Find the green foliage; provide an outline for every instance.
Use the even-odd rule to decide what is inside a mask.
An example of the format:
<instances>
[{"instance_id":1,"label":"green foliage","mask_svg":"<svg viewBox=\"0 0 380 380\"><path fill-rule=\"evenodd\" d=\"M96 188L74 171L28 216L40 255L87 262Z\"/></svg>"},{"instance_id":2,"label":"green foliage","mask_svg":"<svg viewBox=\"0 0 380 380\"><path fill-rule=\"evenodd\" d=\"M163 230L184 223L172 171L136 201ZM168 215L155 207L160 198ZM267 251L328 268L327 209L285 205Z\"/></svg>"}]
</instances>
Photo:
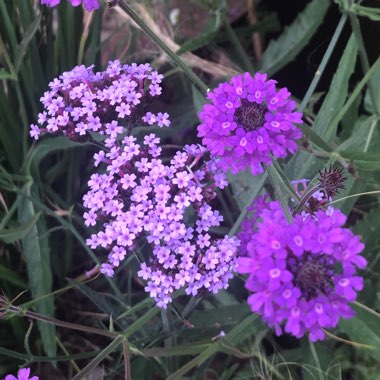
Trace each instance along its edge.
<instances>
[{"instance_id":1,"label":"green foliage","mask_svg":"<svg viewBox=\"0 0 380 380\"><path fill-rule=\"evenodd\" d=\"M276 38L267 32L280 32L279 13L261 2L254 10L259 16L258 22L248 21L248 8L235 19L230 3L223 1L192 1L191 30L177 35L185 16L181 12L179 25L173 28L175 40L183 42L176 52L171 51L139 13L141 2L123 2L122 8L142 29L130 28L131 36L111 35L105 39L103 33L111 27L117 12L100 10L90 15L64 1L54 10L41 6L37 0L0 1L0 239L2 243L0 262L0 286L9 298L22 297L11 304L22 304L20 315L31 309L45 316L96 327L102 333L98 335L63 329L39 320L37 328L28 329L27 318L16 317L0 322L0 372L23 363L41 362L50 371L55 365L65 375L73 373L73 380L91 376L102 365L105 378L124 378L131 372L133 378L198 379L202 378L235 379L345 379L354 378L377 379L380 343L379 288L380 249L379 224L380 155L379 110L380 104L380 60L375 58L368 68L364 59L368 52L354 29L351 38L342 34L345 19L360 16L379 22L378 9L339 0L342 13L335 35L322 59L322 68L301 100L306 122L302 127L304 137L299 151L286 162L275 162L263 175L254 177L248 171L229 176L230 187L214 200L224 212L225 220L221 231L235 236L246 213L246 209L259 194L271 188L285 209L290 198L298 198L289 182L300 177L314 179L318 171L331 165L345 167L347 176L346 187L336 198L334 205L348 215L348 226L361 237L366 246L365 255L369 264L364 273L366 286L355 309L358 316L341 322L326 341L312 344L306 339L299 341L286 336L279 339L248 309L243 283L238 276L232 280L230 288L215 295L207 295L191 300L178 291L172 305L162 313L144 291L144 285L136 275L140 255L148 254L148 250L132 254L112 279L98 276L96 265L103 261L84 243L88 233L82 222L81 198L87 187L94 143L75 142L63 137L44 138L35 145L29 137L29 125L35 121L41 108L38 100L52 78L79 63L100 65L110 57L119 58L116 47L122 46L127 60L159 62L149 44L148 53L143 49L148 38L168 55L173 65L165 79L167 98L160 107L171 114L172 128L151 130L170 144L200 143L196 136L197 116L206 102L206 88L212 88L225 79L204 73L201 67L189 65L186 52L194 52L211 63L218 58L225 66L252 71L256 65L271 75L289 68L294 60L325 25L327 12L336 5L328 0L312 0ZM262 57L252 41L253 33L261 37ZM320 77L326 89L316 106L311 104L323 91L316 86ZM158 26L167 16L152 6ZM140 140L146 133L146 127L138 127L132 133ZM319 41L312 51L324 50L325 41ZM359 53L364 70L357 70ZM338 59L336 64L330 61L333 50ZM207 16L198 24L201 13ZM325 68L335 73L330 78ZM344 47L339 51L338 40Z\"/></svg>"},{"instance_id":2,"label":"green foliage","mask_svg":"<svg viewBox=\"0 0 380 380\"><path fill-rule=\"evenodd\" d=\"M330 0L313 0L305 9L290 26L286 27L284 31L278 39L274 41L271 41L263 55L260 68L263 72L267 72L273 74L279 70L288 63L292 61L309 41L323 21L325 15L330 5Z\"/></svg>"}]
</instances>

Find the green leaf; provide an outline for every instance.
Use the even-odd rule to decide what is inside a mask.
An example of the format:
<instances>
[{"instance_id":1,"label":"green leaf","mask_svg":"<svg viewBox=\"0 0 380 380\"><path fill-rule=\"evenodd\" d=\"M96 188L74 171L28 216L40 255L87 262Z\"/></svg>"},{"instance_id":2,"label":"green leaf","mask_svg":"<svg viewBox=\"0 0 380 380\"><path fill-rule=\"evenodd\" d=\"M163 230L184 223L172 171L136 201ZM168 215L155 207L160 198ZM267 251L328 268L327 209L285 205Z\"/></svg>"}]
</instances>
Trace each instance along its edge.
<instances>
[{"instance_id":1,"label":"green leaf","mask_svg":"<svg viewBox=\"0 0 380 380\"><path fill-rule=\"evenodd\" d=\"M13 74L6 71L5 69L1 68L0 71L0 80L5 80L9 79L13 80L17 80L17 76L16 76Z\"/></svg>"},{"instance_id":2,"label":"green leaf","mask_svg":"<svg viewBox=\"0 0 380 380\"><path fill-rule=\"evenodd\" d=\"M249 307L244 304L237 306L236 305L222 306L216 308L205 310L197 310L193 312L189 320L195 328L207 329L208 328L215 328L217 325L219 329L229 325L235 325L239 323L245 317L250 313Z\"/></svg>"},{"instance_id":3,"label":"green leaf","mask_svg":"<svg viewBox=\"0 0 380 380\"><path fill-rule=\"evenodd\" d=\"M20 278L18 274L7 267L1 264L0 265L0 279L8 282L23 289L27 289L28 288L28 284L21 278Z\"/></svg>"},{"instance_id":4,"label":"green leaf","mask_svg":"<svg viewBox=\"0 0 380 380\"><path fill-rule=\"evenodd\" d=\"M331 141L336 135L338 123L332 123L335 118L337 111L343 107L348 91L349 80L354 70L358 51L356 41L353 35L351 35L330 86L330 89L325 98L312 128L314 132L323 137L325 141Z\"/></svg>"},{"instance_id":5,"label":"green leaf","mask_svg":"<svg viewBox=\"0 0 380 380\"><path fill-rule=\"evenodd\" d=\"M60 150L65 150L82 146L87 146L92 144L90 143L81 143L72 141L67 138L62 136L54 137L47 138L43 140L37 145L33 151L29 160L27 170L30 169L33 175L34 174L38 173L38 168L40 163L47 155Z\"/></svg>"},{"instance_id":6,"label":"green leaf","mask_svg":"<svg viewBox=\"0 0 380 380\"><path fill-rule=\"evenodd\" d=\"M343 158L347 159L352 160L355 168L356 169L364 171L373 171L380 170L380 153L360 152L353 152L343 151L339 153Z\"/></svg>"},{"instance_id":7,"label":"green leaf","mask_svg":"<svg viewBox=\"0 0 380 380\"><path fill-rule=\"evenodd\" d=\"M252 196L254 193L256 197L260 192L265 182L266 176L262 175L257 176L253 176L249 168L244 171L241 171L233 175L229 172L227 175L228 180L232 188L234 198L239 207L241 211L246 209L247 205L250 206L249 202L252 202ZM264 177L264 181L262 180Z\"/></svg>"},{"instance_id":8,"label":"green leaf","mask_svg":"<svg viewBox=\"0 0 380 380\"><path fill-rule=\"evenodd\" d=\"M355 317L348 319L342 319L339 323L339 331L348 335L353 342L370 346L370 349L362 348L364 350L376 360L378 360L380 353L380 319L372 314L354 305L353 306L357 314Z\"/></svg>"},{"instance_id":9,"label":"green leaf","mask_svg":"<svg viewBox=\"0 0 380 380\"><path fill-rule=\"evenodd\" d=\"M380 107L380 67L378 67L371 76L370 81L372 81L374 91L377 105L377 107ZM373 106L372 100L369 92L368 88L365 95L364 104L365 110L372 114L376 112Z\"/></svg>"},{"instance_id":10,"label":"green leaf","mask_svg":"<svg viewBox=\"0 0 380 380\"><path fill-rule=\"evenodd\" d=\"M32 40L40 25L42 15L40 13L29 26L25 32L24 37L18 47L17 50L15 61L15 69L18 74L18 72L22 64L23 59L27 51L29 43Z\"/></svg>"},{"instance_id":11,"label":"green leaf","mask_svg":"<svg viewBox=\"0 0 380 380\"><path fill-rule=\"evenodd\" d=\"M186 52L193 51L200 48L204 46L214 39L223 21L224 17L224 12L218 10L212 14L203 32L195 37L188 40L184 42L180 48L175 52L178 55L184 54Z\"/></svg>"},{"instance_id":12,"label":"green leaf","mask_svg":"<svg viewBox=\"0 0 380 380\"><path fill-rule=\"evenodd\" d=\"M35 224L39 218L41 213L37 212L28 222L20 226L12 228L7 228L0 231L0 240L3 240L5 243L10 244L15 242L24 238Z\"/></svg>"},{"instance_id":13,"label":"green leaf","mask_svg":"<svg viewBox=\"0 0 380 380\"><path fill-rule=\"evenodd\" d=\"M295 58L302 49L306 46L324 19L324 17L330 5L330 0L313 0L304 10L290 26L286 27L284 31L278 39L274 41L271 41L262 58L261 67L262 71L267 72L271 75L279 70Z\"/></svg>"},{"instance_id":14,"label":"green leaf","mask_svg":"<svg viewBox=\"0 0 380 380\"><path fill-rule=\"evenodd\" d=\"M45 296L51 292L52 286L52 276L50 264L50 253L47 238L46 229L42 217L33 225L22 240L23 252L26 262L30 288L34 299ZM18 220L20 224L25 224L35 217L36 213L33 203L30 199L32 196L31 183L25 185L22 191L24 196L20 203L18 211ZM47 355L51 356L55 356L56 352L55 326L45 323L39 321L38 326L40 331L44 349ZM53 316L54 312L54 302L53 297L45 297L36 303L36 311L44 315ZM40 236L46 236L41 239Z\"/></svg>"},{"instance_id":15,"label":"green leaf","mask_svg":"<svg viewBox=\"0 0 380 380\"><path fill-rule=\"evenodd\" d=\"M192 92L193 102L197 115L201 111L203 106L207 103L207 101L204 95L193 85L192 86Z\"/></svg>"},{"instance_id":16,"label":"green leaf","mask_svg":"<svg viewBox=\"0 0 380 380\"><path fill-rule=\"evenodd\" d=\"M377 245L380 238L378 231L378 227L380 224L380 206L370 208L370 211L362 218L358 220L355 224L352 229L355 234L361 235L366 246L366 251L373 249ZM376 255L378 253L376 249Z\"/></svg>"}]
</instances>

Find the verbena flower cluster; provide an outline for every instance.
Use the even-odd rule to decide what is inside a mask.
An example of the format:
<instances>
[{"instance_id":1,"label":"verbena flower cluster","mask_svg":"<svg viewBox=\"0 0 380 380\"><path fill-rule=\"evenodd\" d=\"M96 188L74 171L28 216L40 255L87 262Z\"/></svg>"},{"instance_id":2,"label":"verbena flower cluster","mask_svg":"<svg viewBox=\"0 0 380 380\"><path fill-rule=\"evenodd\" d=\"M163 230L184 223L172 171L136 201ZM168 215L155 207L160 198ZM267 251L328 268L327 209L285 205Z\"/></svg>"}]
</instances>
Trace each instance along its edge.
<instances>
[{"instance_id":1,"label":"verbena flower cluster","mask_svg":"<svg viewBox=\"0 0 380 380\"><path fill-rule=\"evenodd\" d=\"M206 149L199 145L189 145L176 153L169 163L165 164L160 158L161 152L160 139L153 134L144 137L143 144L138 144L133 136L126 136L119 145L115 140L107 141L107 149L95 154L95 165L103 165L105 169L102 174L93 174L89 182L90 191L84 196L84 206L89 209L84 215L86 226L96 226L99 231L86 241L92 249L101 247L109 251L108 262L102 265L101 272L109 276L114 275L114 269L133 251L147 242L151 245L152 256L142 262L138 275L147 281L146 290L159 306L165 308L171 300L171 296L174 291L184 287L187 294L196 295L203 289L215 293L222 288L226 288L236 264L236 254L239 243L236 238L213 238L210 229L219 225L224 218L208 204L215 196L215 187L224 188L227 184L224 174L217 169L215 161L205 159Z\"/></svg>"},{"instance_id":2,"label":"verbena flower cluster","mask_svg":"<svg viewBox=\"0 0 380 380\"><path fill-rule=\"evenodd\" d=\"M5 377L4 380L39 380L39 377L37 376L28 377L30 376L30 368L23 368L18 371L17 377L14 376L10 374Z\"/></svg>"},{"instance_id":3,"label":"verbena flower cluster","mask_svg":"<svg viewBox=\"0 0 380 380\"><path fill-rule=\"evenodd\" d=\"M247 298L253 312L258 312L269 325L275 327L277 334L282 334L283 330L299 338L308 332L310 341L321 340L325 338L324 328L332 328L336 326L340 318L350 318L355 314L348 304L356 299L357 292L363 288L363 279L356 274L357 268L364 269L367 261L359 254L364 248L363 242L348 229L343 227L347 217L336 209L325 210L321 209L310 215L295 215L293 222L289 224L278 201L267 201L260 197L250 209L255 214L253 219L247 218L242 225L241 240L241 252L243 256L238 259L238 272L249 274L245 287L253 293Z\"/></svg>"},{"instance_id":4,"label":"verbena flower cluster","mask_svg":"<svg viewBox=\"0 0 380 380\"><path fill-rule=\"evenodd\" d=\"M209 149L211 153L221 157L220 164L225 171L231 168L234 174L250 166L252 174L256 175L263 172L263 164L271 164L272 157L283 158L287 156L287 151L294 153L297 148L296 140L301 137L301 131L294 125L302 123L302 113L294 111L297 103L289 98L291 94L286 88L282 88L277 91L274 80L267 80L267 74L256 73L253 78L248 72L235 77L228 82L219 84L217 88L207 94L212 103L204 106L199 116L202 123L198 128L198 136L203 138L203 144Z\"/></svg>"},{"instance_id":5,"label":"verbena flower cluster","mask_svg":"<svg viewBox=\"0 0 380 380\"><path fill-rule=\"evenodd\" d=\"M143 103L151 97L159 96L163 90L160 85L163 76L152 69L149 64L121 64L119 60L109 62L106 71L93 73L93 67L77 66L70 71L65 72L49 84L50 91L45 92L41 100L45 110L38 115L38 125L31 124L30 136L37 140L41 133L63 134L72 139L81 139L92 131L112 138L119 133L137 123L149 125L156 124L160 127L169 126L170 122L167 113L160 113L155 114L148 112L139 116Z\"/></svg>"},{"instance_id":6,"label":"verbena flower cluster","mask_svg":"<svg viewBox=\"0 0 380 380\"><path fill-rule=\"evenodd\" d=\"M83 3L84 6L86 10L90 12L91 11L98 9L100 7L99 0L67 0L75 7L80 5ZM50 7L54 7L58 5L58 3L59 5L61 0L41 0L41 4L46 5Z\"/></svg>"}]
</instances>

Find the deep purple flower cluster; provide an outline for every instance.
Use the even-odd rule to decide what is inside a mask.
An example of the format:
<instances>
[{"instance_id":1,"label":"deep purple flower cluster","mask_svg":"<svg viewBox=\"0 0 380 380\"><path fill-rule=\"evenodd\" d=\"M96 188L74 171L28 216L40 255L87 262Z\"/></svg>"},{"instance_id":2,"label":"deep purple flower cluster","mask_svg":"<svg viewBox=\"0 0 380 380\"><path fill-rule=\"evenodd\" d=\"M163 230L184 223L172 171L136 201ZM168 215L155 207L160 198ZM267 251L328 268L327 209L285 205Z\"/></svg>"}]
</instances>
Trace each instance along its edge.
<instances>
[{"instance_id":1,"label":"deep purple flower cluster","mask_svg":"<svg viewBox=\"0 0 380 380\"><path fill-rule=\"evenodd\" d=\"M243 229L240 235L243 256L238 259L238 272L249 274L245 287L253 293L247 298L253 312L259 313L268 324L275 327L277 334L283 333L281 325L285 323L284 330L299 338L308 332L310 341L321 340L325 338L324 328L334 328L341 317L350 319L354 314L348 303L355 301L357 293L363 288L363 278L356 275L357 268L363 269L366 265L366 260L358 254L364 249L364 243L348 229L343 227L347 217L335 208L330 213L320 209L314 213L312 217L307 217L297 214L292 223L288 223L278 201L267 202L260 198L252 209L255 213L253 220L247 218L243 224Z\"/></svg>"},{"instance_id":2,"label":"deep purple flower cluster","mask_svg":"<svg viewBox=\"0 0 380 380\"><path fill-rule=\"evenodd\" d=\"M10 374L6 376L4 380L39 380L39 377L37 376L28 377L30 376L30 368L23 368L18 371L17 378L14 376Z\"/></svg>"},{"instance_id":3,"label":"deep purple flower cluster","mask_svg":"<svg viewBox=\"0 0 380 380\"><path fill-rule=\"evenodd\" d=\"M86 10L90 12L99 8L100 7L99 0L69 0L71 4L75 7L80 5L83 3ZM50 7L54 7L58 5L59 4L61 0L41 0L41 4L46 5Z\"/></svg>"},{"instance_id":4,"label":"deep purple flower cluster","mask_svg":"<svg viewBox=\"0 0 380 380\"><path fill-rule=\"evenodd\" d=\"M274 80L267 80L267 74L256 73L254 77L247 73L231 78L230 82L220 84L217 88L207 94L212 103L204 106L199 116L202 123L198 128L198 136L203 138L203 144L209 149L211 153L221 157L220 164L225 171L231 168L233 173L243 170L247 167L250 167L252 174L256 175L263 172L263 164L271 164L272 160L271 156L282 158L287 157L287 151L294 153L298 147L295 141L301 137L301 132L294 124L302 124L302 114L298 112L293 112L296 107L295 101L289 99L291 94L285 87L277 91Z\"/></svg>"},{"instance_id":5,"label":"deep purple flower cluster","mask_svg":"<svg viewBox=\"0 0 380 380\"><path fill-rule=\"evenodd\" d=\"M172 292L185 286L187 294L196 295L202 288L215 293L222 288L226 288L236 264L236 254L239 243L236 238L213 238L210 229L221 224L223 217L207 203L215 196L214 188L224 188L228 184L224 174L216 168L215 160L205 160L206 149L199 145L185 146L184 151L178 151L167 165L160 158L161 150L160 139L153 134L144 136L143 144L138 144L133 136L125 136L120 144L113 140L107 140L107 149L95 154L95 165L105 166L105 171L100 174L93 174L88 184L91 190L83 197L84 205L88 210L84 215L86 226L97 226L98 232L86 241L92 249L101 247L109 251L108 262L102 265L101 272L110 276L128 254L146 242L150 243L153 255L149 260L143 259L138 275L147 281L146 290L160 307L164 308L171 300Z\"/></svg>"},{"instance_id":6,"label":"deep purple flower cluster","mask_svg":"<svg viewBox=\"0 0 380 380\"><path fill-rule=\"evenodd\" d=\"M162 90L160 84L163 76L152 69L149 64L140 64L122 65L119 60L109 62L106 71L94 73L92 67L78 66L70 71L64 73L49 84L50 89L40 98L46 110L38 115L38 125L31 124L30 136L37 140L42 132L57 134L61 133L72 139L77 139L86 135L90 132L96 132L113 138L120 133L136 124L136 116L140 104L145 97L159 96ZM154 114L148 111L137 121L150 125L155 124L161 127L170 125L167 113Z\"/></svg>"}]
</instances>

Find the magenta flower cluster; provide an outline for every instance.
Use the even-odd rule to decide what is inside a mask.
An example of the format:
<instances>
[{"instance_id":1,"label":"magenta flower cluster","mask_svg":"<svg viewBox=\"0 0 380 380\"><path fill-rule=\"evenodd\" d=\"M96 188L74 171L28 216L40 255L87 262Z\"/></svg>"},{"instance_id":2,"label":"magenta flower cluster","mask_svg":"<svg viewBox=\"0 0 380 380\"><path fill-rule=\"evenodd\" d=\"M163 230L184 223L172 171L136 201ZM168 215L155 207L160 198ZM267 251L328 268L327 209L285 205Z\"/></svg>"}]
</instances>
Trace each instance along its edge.
<instances>
[{"instance_id":1,"label":"magenta flower cluster","mask_svg":"<svg viewBox=\"0 0 380 380\"><path fill-rule=\"evenodd\" d=\"M236 255L239 242L236 238L213 238L209 229L220 225L224 218L208 204L215 195L214 188L224 188L227 184L224 174L217 169L215 161L205 159L206 151L202 146L196 145L185 146L183 151L178 151L167 165L160 158L161 152L160 139L153 134L145 135L142 145L132 136L124 137L120 145L114 141L107 143L106 151L101 151L95 155L95 165L101 165L105 167L101 174L93 174L88 184L90 189L83 199L84 205L88 210L84 215L86 226L95 226L99 231L87 240L87 244L93 249L101 247L109 251L108 260L101 268L101 272L113 277L115 268L134 250L146 242L151 245L151 257L143 261L138 275L147 281L146 290L159 306L165 308L170 301L172 293L179 288L185 288L187 294L196 295L202 289L214 292L226 287L236 263Z\"/></svg>"},{"instance_id":2,"label":"magenta flower cluster","mask_svg":"<svg viewBox=\"0 0 380 380\"><path fill-rule=\"evenodd\" d=\"M275 327L277 334L281 334L284 330L298 338L308 332L311 342L326 338L323 329L336 327L340 318L351 318L354 314L348 303L355 301L357 294L363 287L363 279L356 274L357 268L364 269L367 261L360 255L365 245L348 229L343 227L347 217L336 209L328 211L318 210L311 216L296 215L292 223L288 223L279 202L275 201L268 202L260 197L251 209L254 213L254 219L245 219L241 235L241 252L244 256L238 259L238 272L249 274L245 287L252 293L247 300L253 311L260 314L269 325Z\"/></svg>"},{"instance_id":3,"label":"magenta flower cluster","mask_svg":"<svg viewBox=\"0 0 380 380\"><path fill-rule=\"evenodd\" d=\"M263 172L263 164L271 164L272 157L283 158L287 156L287 151L294 153L297 148L296 140L301 137L301 131L294 124L302 123L302 113L294 111L297 103L289 98L291 94L285 87L277 91L274 80L267 80L267 74L256 73L253 77L248 73L231 78L230 82L222 83L215 89L207 94L212 104L206 104L199 115L201 122L198 128L198 136L203 138L203 144L215 155L220 157L220 165L225 170L232 169L233 174L250 167L252 174L256 175Z\"/></svg>"},{"instance_id":4,"label":"magenta flower cluster","mask_svg":"<svg viewBox=\"0 0 380 380\"><path fill-rule=\"evenodd\" d=\"M28 377L30 376L30 368L23 368L18 371L17 377L14 376L10 374L5 377L4 380L39 380L39 377L37 376Z\"/></svg>"},{"instance_id":5,"label":"magenta flower cluster","mask_svg":"<svg viewBox=\"0 0 380 380\"><path fill-rule=\"evenodd\" d=\"M100 7L99 0L67 0L75 7L80 5L83 3L84 6L86 10L90 12L91 11L98 9ZM58 5L58 3L59 5L61 0L41 0L41 4L46 5L50 7L54 7Z\"/></svg>"},{"instance_id":6,"label":"magenta flower cluster","mask_svg":"<svg viewBox=\"0 0 380 380\"><path fill-rule=\"evenodd\" d=\"M136 124L136 115L139 107L146 98L158 96L163 92L160 85L163 76L152 69L149 64L140 64L122 65L119 60L109 62L106 71L93 73L93 67L78 66L70 71L65 72L49 84L50 91L45 92L41 100L45 110L38 115L38 125L31 124L30 136L37 140L41 133L63 134L72 139L79 139L90 133L95 132L113 138L120 133ZM169 126L169 114L160 112L156 114L148 112L138 119L140 124L164 126ZM133 119L130 115L134 115Z\"/></svg>"}]
</instances>

